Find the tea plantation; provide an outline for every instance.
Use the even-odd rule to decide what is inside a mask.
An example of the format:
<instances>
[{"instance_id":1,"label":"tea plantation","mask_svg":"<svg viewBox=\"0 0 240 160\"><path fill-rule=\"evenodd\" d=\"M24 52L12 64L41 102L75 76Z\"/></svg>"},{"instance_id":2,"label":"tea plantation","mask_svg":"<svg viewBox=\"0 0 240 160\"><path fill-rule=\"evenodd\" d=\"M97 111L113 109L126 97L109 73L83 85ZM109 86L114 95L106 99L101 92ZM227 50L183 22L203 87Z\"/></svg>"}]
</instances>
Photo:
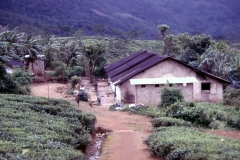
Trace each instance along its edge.
<instances>
[{"instance_id":1,"label":"tea plantation","mask_svg":"<svg viewBox=\"0 0 240 160\"><path fill-rule=\"evenodd\" d=\"M156 156L163 157L169 160L193 160L197 159L212 160L231 160L240 159L240 145L239 141L228 138L207 134L203 132L205 129L235 130L240 128L240 116L238 107L234 108L212 103L197 103L177 102L167 107L155 107L147 106L141 107L135 110L131 110L127 107L124 107L123 111L127 111L145 116L152 117L152 123L153 127L156 127L154 133L149 136L144 142L148 147Z\"/></svg>"},{"instance_id":2,"label":"tea plantation","mask_svg":"<svg viewBox=\"0 0 240 160\"><path fill-rule=\"evenodd\" d=\"M87 159L83 152L85 150L86 146L91 140L90 131L95 126L96 118L94 115L77 110L70 106L70 103L64 100L48 99L40 97L6 94L0 94L0 159L46 159L44 160L53 159L78 159L76 160Z\"/></svg>"}]
</instances>

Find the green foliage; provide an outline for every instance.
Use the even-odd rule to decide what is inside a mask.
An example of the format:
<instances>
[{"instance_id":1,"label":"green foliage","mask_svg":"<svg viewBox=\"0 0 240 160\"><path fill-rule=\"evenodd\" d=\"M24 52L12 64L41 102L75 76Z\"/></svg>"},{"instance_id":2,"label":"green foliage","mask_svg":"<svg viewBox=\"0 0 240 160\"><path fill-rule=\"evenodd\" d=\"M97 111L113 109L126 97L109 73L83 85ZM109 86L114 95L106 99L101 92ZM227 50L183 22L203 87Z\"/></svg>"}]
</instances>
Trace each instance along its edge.
<instances>
[{"instance_id":1,"label":"green foliage","mask_svg":"<svg viewBox=\"0 0 240 160\"><path fill-rule=\"evenodd\" d=\"M169 28L169 26L165 24L161 24L163 25L159 25L158 28L160 31L163 38L165 38L167 32Z\"/></svg>"},{"instance_id":2,"label":"green foliage","mask_svg":"<svg viewBox=\"0 0 240 160\"><path fill-rule=\"evenodd\" d=\"M123 107L123 110L121 111L128 111L128 112L141 115L153 118L157 117L164 116L163 112L160 110L158 109L160 108L149 106L144 106L142 107L137 108L139 109L132 111L134 110L129 109L129 107ZM114 110L114 107L113 108Z\"/></svg>"},{"instance_id":3,"label":"green foliage","mask_svg":"<svg viewBox=\"0 0 240 160\"><path fill-rule=\"evenodd\" d=\"M65 64L61 62L58 61L53 64L54 68L53 76L58 77L65 78L66 76L66 72L67 68L66 64Z\"/></svg>"},{"instance_id":4,"label":"green foliage","mask_svg":"<svg viewBox=\"0 0 240 160\"><path fill-rule=\"evenodd\" d=\"M17 69L14 73L13 75L6 73L5 68L0 62L0 93L7 93L24 94L29 94L31 91L29 87L29 85L31 82L31 78L28 72L27 72L23 70Z\"/></svg>"},{"instance_id":5,"label":"green foliage","mask_svg":"<svg viewBox=\"0 0 240 160\"><path fill-rule=\"evenodd\" d=\"M209 128L215 129L219 129L224 130L226 126L226 123L222 121L218 120L214 120L209 124Z\"/></svg>"},{"instance_id":6,"label":"green foliage","mask_svg":"<svg viewBox=\"0 0 240 160\"><path fill-rule=\"evenodd\" d=\"M69 67L79 66L79 62L74 56L70 61Z\"/></svg>"},{"instance_id":7,"label":"green foliage","mask_svg":"<svg viewBox=\"0 0 240 160\"><path fill-rule=\"evenodd\" d=\"M71 79L71 88L75 88L76 85L80 82L81 78L77 76L72 76Z\"/></svg>"},{"instance_id":8,"label":"green foliage","mask_svg":"<svg viewBox=\"0 0 240 160\"><path fill-rule=\"evenodd\" d=\"M188 33L184 33L182 34L180 33L175 36L171 34L166 36L165 36L164 40L165 46L165 53L170 56L180 60L185 63L193 67L198 67L198 66L200 62L199 56L200 56L209 48L212 43L212 41L211 37L203 34L190 37Z\"/></svg>"},{"instance_id":9,"label":"green foliage","mask_svg":"<svg viewBox=\"0 0 240 160\"><path fill-rule=\"evenodd\" d=\"M216 119L217 120L223 122L226 126L235 127L232 123L234 118L238 115L238 112L233 109L229 109L224 106L217 105L209 103L200 103L193 107L191 107L189 103L181 102L177 102L170 106L164 110L166 116L181 119L192 122L193 124L202 126L207 127L212 127L214 124Z\"/></svg>"},{"instance_id":10,"label":"green foliage","mask_svg":"<svg viewBox=\"0 0 240 160\"><path fill-rule=\"evenodd\" d=\"M212 43L212 41L211 37L203 34L194 36L191 38L189 46L191 50L195 51L198 55L201 55L209 48Z\"/></svg>"},{"instance_id":11,"label":"green foliage","mask_svg":"<svg viewBox=\"0 0 240 160\"><path fill-rule=\"evenodd\" d=\"M236 89L229 87L228 87L224 90L223 99L223 104L226 105L235 106L235 107L239 112L240 110L239 110L240 108L240 89Z\"/></svg>"},{"instance_id":12,"label":"green foliage","mask_svg":"<svg viewBox=\"0 0 240 160\"><path fill-rule=\"evenodd\" d=\"M95 26L101 24L99 28L101 34L108 34L109 36L122 37L124 33L134 29L139 31L146 32L141 37L151 39L157 34L156 27L154 24L162 23L164 18L164 23L171 24L171 30L174 34L185 31L190 33L194 31L207 32L213 35L221 35L230 37L234 37L239 31L237 19L238 17L238 9L237 0L235 0L230 3L223 1L217 1L215 0L210 2L210 10L205 6L206 1L190 1L187 4L181 1L145 1L142 3L138 3L134 1L129 1L125 0L120 3L116 1L111 1L95 2L78 0L66 5L67 1L56 2L54 1L48 2L37 0L35 1L22 2L16 1L11 1L1 6L1 19L2 25L8 25L13 28L19 26L19 28L25 32L37 32L46 35L54 34L55 35L68 36L80 29L86 34L91 35L96 32ZM96 11L103 13L106 16L100 16L92 10L89 11L94 14L86 14L85 8L92 8ZM216 1L222 7L215 6ZM132 9L136 7L136 11ZM160 14L162 18L158 18ZM109 20L105 18L109 16ZM79 32L81 36L83 33ZM206 15L212 15L210 17Z\"/></svg>"},{"instance_id":13,"label":"green foliage","mask_svg":"<svg viewBox=\"0 0 240 160\"><path fill-rule=\"evenodd\" d=\"M158 127L163 126L167 127L170 126L191 126L191 123L189 122L187 122L181 119L179 119L168 117L158 117L153 119L152 118L151 122L154 127Z\"/></svg>"},{"instance_id":14,"label":"green foliage","mask_svg":"<svg viewBox=\"0 0 240 160\"><path fill-rule=\"evenodd\" d=\"M240 157L240 145L238 141L230 139L224 139L224 141L221 141L221 138L213 135L209 135L204 133L202 133L195 129L191 129L186 127L160 127L151 135L144 141L147 145L150 150L154 152L154 154L160 157L165 157L170 160L183 159L214 159L212 160L239 159Z\"/></svg>"},{"instance_id":15,"label":"green foliage","mask_svg":"<svg viewBox=\"0 0 240 160\"><path fill-rule=\"evenodd\" d=\"M31 96L22 96L10 94L0 94L0 116L2 117L0 121L1 126L0 131L0 159L73 159L85 159L86 157L79 149L85 150L84 149L91 139L89 132L93 127L96 121L96 117L93 115L88 113L84 113L71 107L69 102L63 100L49 99Z\"/></svg>"},{"instance_id":16,"label":"green foliage","mask_svg":"<svg viewBox=\"0 0 240 160\"><path fill-rule=\"evenodd\" d=\"M161 107L165 107L175 103L175 102L180 101L180 102L183 101L183 97L184 99L181 89L176 87L175 85L171 87L168 84L162 88L160 94L161 92L161 102L159 106Z\"/></svg>"},{"instance_id":17,"label":"green foliage","mask_svg":"<svg viewBox=\"0 0 240 160\"><path fill-rule=\"evenodd\" d=\"M231 50L230 50L227 52L223 52L216 49L215 50L212 46L208 48L201 57L201 63L200 63L198 68L203 71L207 72L222 78L227 79L227 76L229 72L235 69L236 69L236 64L237 58L236 60L235 54L230 54Z\"/></svg>"},{"instance_id":18,"label":"green foliage","mask_svg":"<svg viewBox=\"0 0 240 160\"><path fill-rule=\"evenodd\" d=\"M71 79L71 77L75 76L79 76L79 77L84 75L84 71L82 67L80 66L75 66L71 67L67 67L66 74L67 78L70 79Z\"/></svg>"},{"instance_id":19,"label":"green foliage","mask_svg":"<svg viewBox=\"0 0 240 160\"><path fill-rule=\"evenodd\" d=\"M237 117L232 120L232 127L234 127L238 129L240 129L240 115L237 116L239 117Z\"/></svg>"},{"instance_id":20,"label":"green foliage","mask_svg":"<svg viewBox=\"0 0 240 160\"><path fill-rule=\"evenodd\" d=\"M12 76L13 76L13 78L18 84L23 85L28 85L32 83L32 79L29 72L27 70L19 69L15 69Z\"/></svg>"},{"instance_id":21,"label":"green foliage","mask_svg":"<svg viewBox=\"0 0 240 160\"><path fill-rule=\"evenodd\" d=\"M91 84L93 81L93 74L96 68L96 67L100 67L102 62L105 61L105 57L106 49L105 45L104 45L100 43L89 43L91 44L86 44L82 46L81 50L85 58L86 62L86 67L88 70Z\"/></svg>"}]
</instances>

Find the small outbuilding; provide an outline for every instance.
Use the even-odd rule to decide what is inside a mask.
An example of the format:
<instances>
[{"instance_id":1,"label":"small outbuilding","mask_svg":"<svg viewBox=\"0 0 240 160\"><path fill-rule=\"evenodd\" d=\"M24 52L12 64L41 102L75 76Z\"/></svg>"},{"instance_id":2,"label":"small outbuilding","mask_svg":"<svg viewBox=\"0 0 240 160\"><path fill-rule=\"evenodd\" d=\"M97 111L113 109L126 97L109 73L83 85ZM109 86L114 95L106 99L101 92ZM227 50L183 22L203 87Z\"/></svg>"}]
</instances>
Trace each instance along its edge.
<instances>
[{"instance_id":1,"label":"small outbuilding","mask_svg":"<svg viewBox=\"0 0 240 160\"><path fill-rule=\"evenodd\" d=\"M167 82L170 86L175 83L181 89L184 96L185 101L208 102L222 102L223 98L223 85L230 82L228 81L205 72L199 70L171 57L165 56L158 54L145 51L139 51L131 55L113 63L105 67L105 70L109 78L112 90L116 92L116 99L118 102L131 103L142 103L150 105L157 105L161 100L160 94L160 90Z\"/></svg>"}]
</instances>

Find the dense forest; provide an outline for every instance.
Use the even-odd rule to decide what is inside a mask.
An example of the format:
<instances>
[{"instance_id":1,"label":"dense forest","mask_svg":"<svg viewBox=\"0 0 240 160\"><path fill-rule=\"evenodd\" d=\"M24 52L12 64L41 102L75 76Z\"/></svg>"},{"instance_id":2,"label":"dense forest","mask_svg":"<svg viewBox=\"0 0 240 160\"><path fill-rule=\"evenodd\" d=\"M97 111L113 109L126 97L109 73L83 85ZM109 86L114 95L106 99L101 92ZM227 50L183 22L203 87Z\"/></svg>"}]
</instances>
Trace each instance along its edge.
<instances>
[{"instance_id":1,"label":"dense forest","mask_svg":"<svg viewBox=\"0 0 240 160\"><path fill-rule=\"evenodd\" d=\"M44 0L30 0L26 1L20 0L9 0L1 3L0 8L0 25L4 26L8 26L12 29L16 27L21 31L28 32L33 32L39 34L52 34L62 36L70 36L80 32L86 35L106 35L124 38L128 37L140 39L155 39L159 38L156 26L160 24L166 24L171 26L170 32L174 34L187 32L192 34L199 33L203 33L219 39L223 37L230 39L238 39L240 34L239 18L240 12L239 8L240 4L239 0L224 1L226 0L213 0L209 1L205 0L198 1L186 0L177 1L173 0L138 0L130 1L124 0L120 1L108 0L99 1L95 0L90 1L86 0L77 0L73 1L65 0L54 0L50 1Z\"/></svg>"}]
</instances>

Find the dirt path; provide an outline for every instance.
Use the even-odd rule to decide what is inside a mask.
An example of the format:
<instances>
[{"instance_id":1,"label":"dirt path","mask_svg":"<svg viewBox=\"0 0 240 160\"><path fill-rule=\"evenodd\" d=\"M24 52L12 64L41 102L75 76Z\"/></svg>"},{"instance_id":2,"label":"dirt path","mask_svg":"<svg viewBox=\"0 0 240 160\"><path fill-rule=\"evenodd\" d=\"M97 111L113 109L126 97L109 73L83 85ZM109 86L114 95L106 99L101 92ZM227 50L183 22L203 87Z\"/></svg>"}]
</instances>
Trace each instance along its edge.
<instances>
[{"instance_id":1,"label":"dirt path","mask_svg":"<svg viewBox=\"0 0 240 160\"><path fill-rule=\"evenodd\" d=\"M113 93L108 98L107 94L110 88L106 82L99 82L98 85L99 91L102 101L102 105L95 105L98 103L94 103L93 107L90 107L86 102L80 102L80 106L79 109L92 113L97 116L97 120L96 127L99 126L113 130L113 132L109 133L107 139L104 144L101 155L100 160L127 160L125 159L134 160L156 160L160 158L153 157L151 152L147 150L147 146L143 144L143 140L153 131L149 118L137 115L131 115L127 112L113 111L108 110L109 106L114 103ZM47 97L56 98L69 100L71 103L76 104L73 97L63 98L63 93L56 93L57 87L61 87L66 86L61 84L53 83L43 83L39 84L32 84L32 91L33 95ZM86 90L91 96L92 101L96 101L94 89L92 85L87 80L82 82L84 85Z\"/></svg>"},{"instance_id":2,"label":"dirt path","mask_svg":"<svg viewBox=\"0 0 240 160\"><path fill-rule=\"evenodd\" d=\"M83 81L86 90L91 96L92 101L95 101L93 107L90 107L88 103L81 101L79 109L92 113L97 116L97 120L96 127L101 126L105 128L112 129L114 132L109 133L108 137L104 144L101 156L98 160L155 160L160 159L152 156L151 152L147 150L147 146L142 143L145 138L151 133L153 129L152 129L149 118L137 115L131 115L127 112L113 111L108 110L109 106L114 103L114 99L112 94L107 98L107 94L110 88L106 82L102 82L98 83L99 91L99 95L101 96L102 102L101 106L96 105L96 99L94 89L92 85L87 81ZM66 88L67 85L60 84L56 83L42 83L38 84L32 84L32 91L33 95L61 99L65 99L69 101L77 107L74 97L64 98L64 94L56 92L57 88ZM215 134L221 136L232 138L240 140L240 131L233 131L211 130L207 130L206 133Z\"/></svg>"}]
</instances>

